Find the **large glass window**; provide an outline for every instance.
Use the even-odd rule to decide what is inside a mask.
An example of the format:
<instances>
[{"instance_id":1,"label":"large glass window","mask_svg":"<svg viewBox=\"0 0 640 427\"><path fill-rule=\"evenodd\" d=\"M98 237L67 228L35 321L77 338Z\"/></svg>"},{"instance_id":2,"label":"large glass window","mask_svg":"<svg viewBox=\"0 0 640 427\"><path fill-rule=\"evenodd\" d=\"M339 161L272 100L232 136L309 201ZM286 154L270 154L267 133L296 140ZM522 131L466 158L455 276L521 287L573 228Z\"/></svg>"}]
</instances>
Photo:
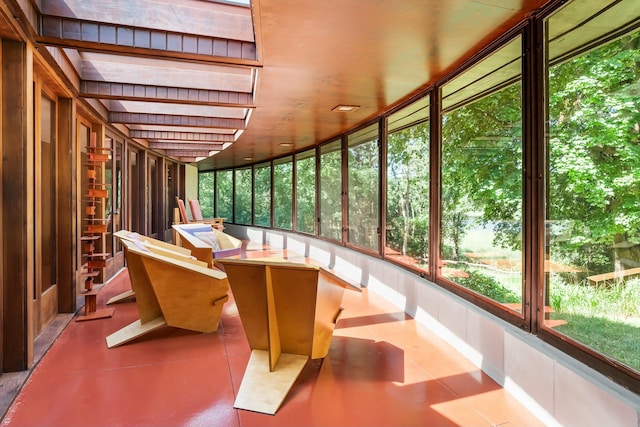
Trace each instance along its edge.
<instances>
[{"instance_id":1,"label":"large glass window","mask_svg":"<svg viewBox=\"0 0 640 427\"><path fill-rule=\"evenodd\" d=\"M235 218L234 222L237 224L241 224L250 225L252 217L252 209L251 205L252 197L252 169L250 168L235 169L235 190L234 194L235 200Z\"/></svg>"},{"instance_id":2,"label":"large glass window","mask_svg":"<svg viewBox=\"0 0 640 427\"><path fill-rule=\"evenodd\" d=\"M523 241L522 232L523 210L522 129L521 40L519 36L443 86L441 91L443 111L442 126L441 248L441 276L517 311L522 311L523 278L522 255Z\"/></svg>"},{"instance_id":3,"label":"large glass window","mask_svg":"<svg viewBox=\"0 0 640 427\"><path fill-rule=\"evenodd\" d=\"M379 250L379 213L380 199L379 195L380 171L380 155L377 124L367 127L348 136L348 224L349 232L348 239L350 244L375 251Z\"/></svg>"},{"instance_id":4,"label":"large glass window","mask_svg":"<svg viewBox=\"0 0 640 427\"><path fill-rule=\"evenodd\" d=\"M292 170L292 157L288 156L274 161L273 167L274 221L274 227L288 230L292 230L292 204L293 181Z\"/></svg>"},{"instance_id":5,"label":"large glass window","mask_svg":"<svg viewBox=\"0 0 640 427\"><path fill-rule=\"evenodd\" d=\"M602 3L570 3L548 19L548 122L546 200L546 263L550 266L545 277L545 299L552 312L545 321L546 326L638 372L640 365L640 179L640 31L616 34L617 28L638 19L637 1L622 1L601 12ZM588 25L577 25L576 16Z\"/></svg>"},{"instance_id":6,"label":"large glass window","mask_svg":"<svg viewBox=\"0 0 640 427\"><path fill-rule=\"evenodd\" d=\"M387 206L385 258L428 272L429 236L429 168L430 160L429 139L429 100L428 96L389 116L387 120L388 137L387 146Z\"/></svg>"},{"instance_id":7,"label":"large glass window","mask_svg":"<svg viewBox=\"0 0 640 427\"><path fill-rule=\"evenodd\" d=\"M325 144L320 147L320 169L318 189L319 193L320 212L319 235L323 237L335 240L341 240L342 236L342 170L341 141L338 140Z\"/></svg>"},{"instance_id":8,"label":"large glass window","mask_svg":"<svg viewBox=\"0 0 640 427\"><path fill-rule=\"evenodd\" d=\"M316 204L316 178L315 149L299 153L295 155L296 175L296 229L301 232L311 234L315 233L316 216L315 212Z\"/></svg>"},{"instance_id":9,"label":"large glass window","mask_svg":"<svg viewBox=\"0 0 640 427\"><path fill-rule=\"evenodd\" d=\"M198 176L198 198L203 218L213 218L214 209L214 172L200 172Z\"/></svg>"},{"instance_id":10,"label":"large glass window","mask_svg":"<svg viewBox=\"0 0 640 427\"><path fill-rule=\"evenodd\" d=\"M220 218L229 219L233 218L233 170L223 170L221 171L216 171L215 205L215 217Z\"/></svg>"},{"instance_id":11,"label":"large glass window","mask_svg":"<svg viewBox=\"0 0 640 427\"><path fill-rule=\"evenodd\" d=\"M269 227L271 224L271 167L270 163L265 163L254 166L254 225Z\"/></svg>"}]
</instances>

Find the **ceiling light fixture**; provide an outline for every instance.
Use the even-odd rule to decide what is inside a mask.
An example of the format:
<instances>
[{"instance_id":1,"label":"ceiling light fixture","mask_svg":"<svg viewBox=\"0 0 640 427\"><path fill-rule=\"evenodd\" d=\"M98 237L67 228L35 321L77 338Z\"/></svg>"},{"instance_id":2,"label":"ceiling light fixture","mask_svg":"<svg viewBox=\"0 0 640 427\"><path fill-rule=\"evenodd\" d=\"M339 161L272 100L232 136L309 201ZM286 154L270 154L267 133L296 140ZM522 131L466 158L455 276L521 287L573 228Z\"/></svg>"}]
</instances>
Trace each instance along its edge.
<instances>
[{"instance_id":1,"label":"ceiling light fixture","mask_svg":"<svg viewBox=\"0 0 640 427\"><path fill-rule=\"evenodd\" d=\"M291 147L295 144L291 143L280 143L279 146L282 147Z\"/></svg>"},{"instance_id":2,"label":"ceiling light fixture","mask_svg":"<svg viewBox=\"0 0 640 427\"><path fill-rule=\"evenodd\" d=\"M342 105L338 105L331 110L331 111L338 112L352 112L360 108L360 106L356 105L344 105L340 104Z\"/></svg>"}]
</instances>

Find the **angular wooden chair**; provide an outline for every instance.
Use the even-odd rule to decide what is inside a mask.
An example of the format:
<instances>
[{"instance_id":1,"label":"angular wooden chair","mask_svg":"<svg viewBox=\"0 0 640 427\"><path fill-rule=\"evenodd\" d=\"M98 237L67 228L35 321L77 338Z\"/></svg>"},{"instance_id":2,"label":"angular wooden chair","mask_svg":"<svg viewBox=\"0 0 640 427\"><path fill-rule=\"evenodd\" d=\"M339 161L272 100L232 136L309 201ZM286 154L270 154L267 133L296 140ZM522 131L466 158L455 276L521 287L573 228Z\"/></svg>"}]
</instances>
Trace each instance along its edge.
<instances>
[{"instance_id":1,"label":"angular wooden chair","mask_svg":"<svg viewBox=\"0 0 640 427\"><path fill-rule=\"evenodd\" d=\"M132 289L135 294L140 319L106 337L108 348L119 346L165 325L201 332L215 332L218 328L223 306L228 299L229 282L225 273L218 270L207 268L202 262L188 258L160 254L148 244L122 238Z\"/></svg>"},{"instance_id":2,"label":"angular wooden chair","mask_svg":"<svg viewBox=\"0 0 640 427\"><path fill-rule=\"evenodd\" d=\"M214 229L211 224L199 223L192 223L188 224L175 224L172 226L174 238L174 243L190 250L191 254L199 260L207 263L208 266L212 268L218 258L237 256L241 254L242 241L230 235L218 230Z\"/></svg>"},{"instance_id":3,"label":"angular wooden chair","mask_svg":"<svg viewBox=\"0 0 640 427\"><path fill-rule=\"evenodd\" d=\"M275 259L240 259L224 258L219 261L225 268L247 339L252 350L251 356L234 404L235 408L270 414L275 414L308 360L323 358L328 354L336 322L342 310L340 306L346 285L317 265L293 263Z\"/></svg>"}]
</instances>

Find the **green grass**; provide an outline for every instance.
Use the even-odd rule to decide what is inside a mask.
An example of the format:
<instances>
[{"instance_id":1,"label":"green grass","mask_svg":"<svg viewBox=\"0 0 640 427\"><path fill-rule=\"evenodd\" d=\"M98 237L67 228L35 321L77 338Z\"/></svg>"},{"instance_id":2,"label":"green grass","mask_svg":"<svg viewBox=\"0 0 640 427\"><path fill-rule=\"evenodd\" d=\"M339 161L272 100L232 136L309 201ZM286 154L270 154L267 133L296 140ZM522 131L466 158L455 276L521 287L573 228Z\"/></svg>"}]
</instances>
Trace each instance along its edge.
<instances>
[{"instance_id":1,"label":"green grass","mask_svg":"<svg viewBox=\"0 0 640 427\"><path fill-rule=\"evenodd\" d=\"M549 279L549 304L554 311L550 318L566 320L566 324L553 328L557 331L609 357L613 358L635 370L640 372L640 279L633 279L607 286L593 286L572 278L570 275L552 274ZM485 267L472 260L461 259L457 262L451 262L449 266L462 269L470 273L470 277L466 279L456 279L457 283L502 303L521 301L522 285L522 272L502 270L490 266ZM494 247L492 243L492 233L488 230L470 230L461 244L461 255L470 252L490 253L492 259L518 259L521 253Z\"/></svg>"}]
</instances>

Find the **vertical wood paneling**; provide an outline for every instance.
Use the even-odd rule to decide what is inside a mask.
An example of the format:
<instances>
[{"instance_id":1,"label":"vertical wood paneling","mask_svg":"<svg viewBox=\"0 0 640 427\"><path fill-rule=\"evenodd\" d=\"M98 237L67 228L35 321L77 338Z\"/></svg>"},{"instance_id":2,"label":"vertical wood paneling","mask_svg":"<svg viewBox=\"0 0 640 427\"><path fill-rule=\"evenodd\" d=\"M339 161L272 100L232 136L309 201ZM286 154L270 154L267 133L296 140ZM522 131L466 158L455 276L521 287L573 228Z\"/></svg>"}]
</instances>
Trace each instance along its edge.
<instances>
[{"instance_id":1,"label":"vertical wood paneling","mask_svg":"<svg viewBox=\"0 0 640 427\"><path fill-rule=\"evenodd\" d=\"M26 69L27 65L25 44L4 40L2 44L2 141L2 183L3 193L2 208L3 278L3 372L26 370L31 362L29 357L30 337L28 322L28 287L30 283L27 274L28 255L27 232L27 221L28 217L27 194L33 192L27 186L27 92Z\"/></svg>"},{"instance_id":2,"label":"vertical wood paneling","mask_svg":"<svg viewBox=\"0 0 640 427\"><path fill-rule=\"evenodd\" d=\"M76 175L73 125L74 109L73 99L61 97L58 101L58 137L56 142L57 172L58 183L57 188L57 239L58 253L57 257L58 281L58 311L71 313L76 311L75 282L75 273L73 263L76 247L75 225L73 219L75 215L74 184Z\"/></svg>"}]
</instances>

